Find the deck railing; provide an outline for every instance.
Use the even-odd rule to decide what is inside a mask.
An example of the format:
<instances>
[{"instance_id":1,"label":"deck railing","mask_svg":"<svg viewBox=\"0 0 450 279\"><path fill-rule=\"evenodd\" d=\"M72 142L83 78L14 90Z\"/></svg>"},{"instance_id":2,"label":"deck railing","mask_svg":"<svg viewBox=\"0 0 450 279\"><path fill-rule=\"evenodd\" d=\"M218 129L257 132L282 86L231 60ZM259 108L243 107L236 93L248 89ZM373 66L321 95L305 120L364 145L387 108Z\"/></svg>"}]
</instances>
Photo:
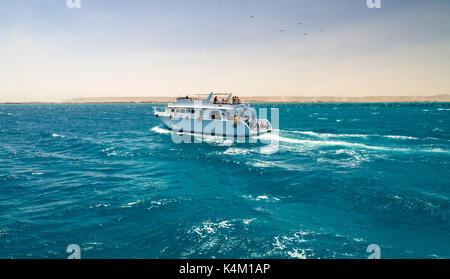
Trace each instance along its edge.
<instances>
[{"instance_id":1,"label":"deck railing","mask_svg":"<svg viewBox=\"0 0 450 279\"><path fill-rule=\"evenodd\" d=\"M154 114L155 113L162 113L166 112L166 108L164 107L153 107Z\"/></svg>"}]
</instances>

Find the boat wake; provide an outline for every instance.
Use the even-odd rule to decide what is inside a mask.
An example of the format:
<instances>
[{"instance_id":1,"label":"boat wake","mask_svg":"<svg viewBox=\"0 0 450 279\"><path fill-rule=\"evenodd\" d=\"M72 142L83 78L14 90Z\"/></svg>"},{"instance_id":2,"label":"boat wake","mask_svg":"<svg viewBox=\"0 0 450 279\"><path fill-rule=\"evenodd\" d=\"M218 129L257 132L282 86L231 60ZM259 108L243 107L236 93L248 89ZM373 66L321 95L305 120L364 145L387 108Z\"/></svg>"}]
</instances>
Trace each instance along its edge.
<instances>
[{"instance_id":1,"label":"boat wake","mask_svg":"<svg viewBox=\"0 0 450 279\"><path fill-rule=\"evenodd\" d=\"M310 136L314 137L325 138L363 138L376 137L380 137L392 139L411 140L417 140L420 138L410 136L396 135L388 135L366 134L341 134L323 133L319 133L311 131L290 131L293 133L301 134Z\"/></svg>"},{"instance_id":2,"label":"boat wake","mask_svg":"<svg viewBox=\"0 0 450 279\"><path fill-rule=\"evenodd\" d=\"M257 141L254 143L263 143L272 146L279 144L286 146L291 145L297 145L309 149L316 149L329 147L333 147L370 150L390 152L408 152L431 153L437 153L450 154L450 150L438 148L421 148L380 146L376 145L370 145L363 143L340 140L332 140L332 138L356 138L379 137L394 139L415 140L419 138L407 136L383 135L343 134L318 133L310 131L284 131L276 130L270 133L254 137ZM192 135L202 142L213 144L218 144L226 146L230 146L237 142L230 139L219 136L210 136ZM169 134L173 132L159 126L155 126L150 130L159 134ZM285 136L281 136L282 133L288 135L291 134L299 134L308 136L312 136L316 139L306 138L300 138ZM272 154L278 151L278 148L273 148L270 150L259 150L265 154ZM241 154L243 152L237 152Z\"/></svg>"},{"instance_id":3,"label":"boat wake","mask_svg":"<svg viewBox=\"0 0 450 279\"><path fill-rule=\"evenodd\" d=\"M346 134L322 134L311 132L289 131L282 131L287 134L290 133L288 132L302 134L313 135L324 140L309 139L286 137L282 136L278 133L268 134L262 135L257 138L272 142L277 142L296 145L301 145L305 147L311 148L334 147L332 146L340 147L371 150L393 152L412 152L435 153L441 153L450 154L450 150L447 150L439 148L435 148L429 149L425 148L396 147L369 145L362 143L352 142L340 140L328 140L329 138L334 137L338 138L343 137L368 137L372 135L360 135L354 134L350 135ZM418 138L403 136L381 136L383 137L397 139L418 139Z\"/></svg>"}]
</instances>

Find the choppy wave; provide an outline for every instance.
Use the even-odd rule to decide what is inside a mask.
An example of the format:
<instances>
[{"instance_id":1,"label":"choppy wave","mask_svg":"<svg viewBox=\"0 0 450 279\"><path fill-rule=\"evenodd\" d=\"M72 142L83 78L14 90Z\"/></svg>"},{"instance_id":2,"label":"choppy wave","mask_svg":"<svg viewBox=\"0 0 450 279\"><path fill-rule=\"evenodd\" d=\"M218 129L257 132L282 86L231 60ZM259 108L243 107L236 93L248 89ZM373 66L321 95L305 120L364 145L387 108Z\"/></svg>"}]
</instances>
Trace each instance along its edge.
<instances>
[{"instance_id":1,"label":"choppy wave","mask_svg":"<svg viewBox=\"0 0 450 279\"><path fill-rule=\"evenodd\" d=\"M273 202L277 202L281 200L280 198L273 196L271 196L266 194L262 194L264 195L251 196L253 195L245 195L241 196L245 199L246 199L254 201L258 201Z\"/></svg>"}]
</instances>

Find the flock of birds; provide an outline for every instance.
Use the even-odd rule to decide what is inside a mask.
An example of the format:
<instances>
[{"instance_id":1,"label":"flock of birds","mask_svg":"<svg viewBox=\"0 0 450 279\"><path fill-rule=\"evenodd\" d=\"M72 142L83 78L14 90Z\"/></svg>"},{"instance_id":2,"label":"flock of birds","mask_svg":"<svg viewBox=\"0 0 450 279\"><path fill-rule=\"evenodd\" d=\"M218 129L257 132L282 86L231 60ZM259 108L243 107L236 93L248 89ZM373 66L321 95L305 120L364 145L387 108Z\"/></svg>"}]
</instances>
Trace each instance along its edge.
<instances>
[{"instance_id":1,"label":"flock of birds","mask_svg":"<svg viewBox=\"0 0 450 279\"><path fill-rule=\"evenodd\" d=\"M285 32L285 30L286 29L283 28L279 29L279 32ZM304 32L303 35L306 36L310 33ZM297 22L297 25L302 25L302 22ZM252 15L249 17L252 19L256 18ZM320 32L322 32L322 33L326 31L323 29L321 29Z\"/></svg>"}]
</instances>

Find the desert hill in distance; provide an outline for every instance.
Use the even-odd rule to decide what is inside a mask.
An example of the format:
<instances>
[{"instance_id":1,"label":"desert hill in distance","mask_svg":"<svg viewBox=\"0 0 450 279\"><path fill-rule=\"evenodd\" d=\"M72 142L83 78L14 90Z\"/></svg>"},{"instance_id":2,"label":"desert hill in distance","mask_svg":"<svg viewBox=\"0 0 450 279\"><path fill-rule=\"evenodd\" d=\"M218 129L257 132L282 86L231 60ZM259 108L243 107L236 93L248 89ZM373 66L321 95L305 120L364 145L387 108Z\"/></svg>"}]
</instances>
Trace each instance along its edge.
<instances>
[{"instance_id":1,"label":"desert hill in distance","mask_svg":"<svg viewBox=\"0 0 450 279\"><path fill-rule=\"evenodd\" d=\"M377 96L355 97L339 97L327 96L317 97L295 96L239 96L242 102L255 103L399 103L432 102L450 102L450 94L442 94L444 95L426 96ZM147 97L144 96L140 97L102 97L76 98L67 100L60 102L41 102L37 101L33 102L2 102L5 104L43 104L47 103L76 104L116 103L169 103L174 101L176 97Z\"/></svg>"},{"instance_id":2,"label":"desert hill in distance","mask_svg":"<svg viewBox=\"0 0 450 279\"><path fill-rule=\"evenodd\" d=\"M362 97L334 97L330 96L316 97L290 96L244 96L240 97L242 102L255 103L371 103L382 102L380 103L389 102L450 102L450 94L444 94L446 95L426 96L384 96ZM78 98L69 100L63 103L168 103L174 101L175 97L100 97L98 98Z\"/></svg>"}]
</instances>

